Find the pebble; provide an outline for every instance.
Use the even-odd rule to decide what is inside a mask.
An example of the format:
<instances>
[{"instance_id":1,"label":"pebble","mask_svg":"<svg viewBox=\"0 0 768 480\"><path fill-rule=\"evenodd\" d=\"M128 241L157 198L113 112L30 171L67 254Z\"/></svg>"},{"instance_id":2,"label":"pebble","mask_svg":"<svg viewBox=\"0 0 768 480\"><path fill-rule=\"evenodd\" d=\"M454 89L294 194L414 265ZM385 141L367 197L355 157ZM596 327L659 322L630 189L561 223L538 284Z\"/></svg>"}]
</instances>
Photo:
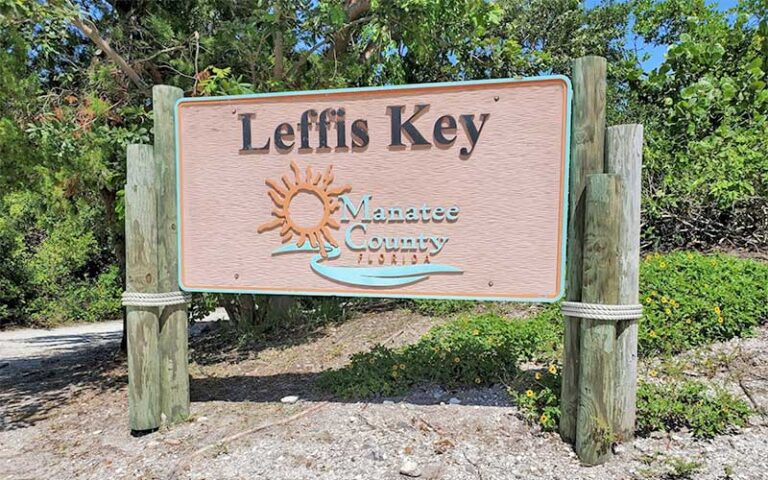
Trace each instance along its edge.
<instances>
[{"instance_id":1,"label":"pebble","mask_svg":"<svg viewBox=\"0 0 768 480\"><path fill-rule=\"evenodd\" d=\"M384 400L382 403L385 405L393 405L395 402L391 400Z\"/></svg>"},{"instance_id":2,"label":"pebble","mask_svg":"<svg viewBox=\"0 0 768 480\"><path fill-rule=\"evenodd\" d=\"M290 404L296 403L299 399L299 397L294 395L289 395L291 396L286 396L281 399L281 403Z\"/></svg>"},{"instance_id":3,"label":"pebble","mask_svg":"<svg viewBox=\"0 0 768 480\"><path fill-rule=\"evenodd\" d=\"M449 404L454 405L456 405L461 404L461 400L455 397L453 397L449 399Z\"/></svg>"},{"instance_id":4,"label":"pebble","mask_svg":"<svg viewBox=\"0 0 768 480\"><path fill-rule=\"evenodd\" d=\"M412 477L417 477L421 476L421 472L419 466L414 460L406 459L402 464L400 468L399 473L405 476Z\"/></svg>"}]
</instances>

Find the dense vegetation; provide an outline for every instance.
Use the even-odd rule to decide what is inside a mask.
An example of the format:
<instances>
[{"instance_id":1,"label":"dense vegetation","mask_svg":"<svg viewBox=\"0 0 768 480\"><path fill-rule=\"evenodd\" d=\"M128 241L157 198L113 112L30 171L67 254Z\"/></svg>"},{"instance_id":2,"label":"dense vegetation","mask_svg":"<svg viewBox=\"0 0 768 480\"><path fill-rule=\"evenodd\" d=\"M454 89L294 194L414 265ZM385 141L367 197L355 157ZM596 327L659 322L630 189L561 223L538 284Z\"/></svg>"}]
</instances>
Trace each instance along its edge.
<instances>
[{"instance_id":1,"label":"dense vegetation","mask_svg":"<svg viewBox=\"0 0 768 480\"><path fill-rule=\"evenodd\" d=\"M643 238L645 247L663 250L681 247L709 248L723 244L755 248L768 246L768 89L766 85L768 34L764 1L744 0L726 13L699 0L638 0L585 7L577 0L396 0L327 0L300 2L281 0L171 0L149 1L101 0L0 0L0 275L0 325L28 322L40 324L118 316L124 266L122 207L126 143L152 141L149 86L162 83L179 86L190 96L568 73L571 59L586 54L604 55L609 61L610 122L642 122L646 129ZM630 39L635 37L651 45L670 46L664 62L645 73ZM254 298L220 298L234 314L253 311Z\"/></svg>"},{"instance_id":2,"label":"dense vegetation","mask_svg":"<svg viewBox=\"0 0 768 480\"><path fill-rule=\"evenodd\" d=\"M395 350L380 346L354 356L348 366L323 373L318 382L320 387L342 397L398 396L418 384L436 384L448 387L484 386L495 383L505 383L528 419L548 430L555 430L560 414L560 360L562 348L562 316L554 304L527 318L511 320L495 313L459 313L455 319L433 329L416 343ZM646 312L639 331L638 348L641 357L669 357L693 347L752 334L755 326L768 322L768 264L759 261L691 252L677 252L666 255L648 255L641 264L641 297L646 299ZM705 438L726 432L730 427L743 425L752 411L742 400L718 388L712 389L703 382L672 375L678 369L668 366L669 379L659 383L641 382L638 393L638 433L686 428L695 436ZM445 309L439 308L440 302L414 303L421 313L467 310L474 309L471 303L445 303ZM521 364L534 362L545 367L521 371ZM653 369L650 374L654 379L658 373Z\"/></svg>"}]
</instances>

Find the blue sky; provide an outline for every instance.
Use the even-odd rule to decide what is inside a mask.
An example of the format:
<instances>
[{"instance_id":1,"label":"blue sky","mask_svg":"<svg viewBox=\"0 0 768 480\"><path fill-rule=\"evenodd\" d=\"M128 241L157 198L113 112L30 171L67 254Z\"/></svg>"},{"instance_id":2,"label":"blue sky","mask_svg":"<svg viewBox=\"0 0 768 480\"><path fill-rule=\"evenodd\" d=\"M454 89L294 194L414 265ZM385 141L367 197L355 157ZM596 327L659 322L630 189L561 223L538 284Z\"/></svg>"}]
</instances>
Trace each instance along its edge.
<instances>
[{"instance_id":1,"label":"blue sky","mask_svg":"<svg viewBox=\"0 0 768 480\"><path fill-rule=\"evenodd\" d=\"M644 71L648 71L656 67L662 63L667 46L654 46L645 44L641 39L637 38L630 34L626 44L630 47L636 47L639 52L644 52L650 55L648 59L643 64ZM718 9L722 10L726 10L737 5L737 0L713 0L708 3L716 4ZM586 7L592 7L600 3L600 0L585 0Z\"/></svg>"}]
</instances>

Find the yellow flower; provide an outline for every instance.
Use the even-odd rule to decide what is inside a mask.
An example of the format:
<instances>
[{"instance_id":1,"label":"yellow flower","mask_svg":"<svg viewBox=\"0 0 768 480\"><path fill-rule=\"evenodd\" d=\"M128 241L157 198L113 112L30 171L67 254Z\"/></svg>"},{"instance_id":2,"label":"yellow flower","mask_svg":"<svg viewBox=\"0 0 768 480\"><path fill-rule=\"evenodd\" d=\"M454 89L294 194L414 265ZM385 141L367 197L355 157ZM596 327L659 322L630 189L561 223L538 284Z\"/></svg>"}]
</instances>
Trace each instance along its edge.
<instances>
[{"instance_id":1,"label":"yellow flower","mask_svg":"<svg viewBox=\"0 0 768 480\"><path fill-rule=\"evenodd\" d=\"M648 304L652 303L652 299L649 295L649 297L646 297L645 302L647 304Z\"/></svg>"},{"instance_id":2,"label":"yellow flower","mask_svg":"<svg viewBox=\"0 0 768 480\"><path fill-rule=\"evenodd\" d=\"M526 395L528 398L532 398L535 395L533 391L529 389L529 390L526 391Z\"/></svg>"},{"instance_id":3,"label":"yellow flower","mask_svg":"<svg viewBox=\"0 0 768 480\"><path fill-rule=\"evenodd\" d=\"M653 296L657 296L658 294L658 292L656 291L652 291L651 294Z\"/></svg>"},{"instance_id":4,"label":"yellow flower","mask_svg":"<svg viewBox=\"0 0 768 480\"><path fill-rule=\"evenodd\" d=\"M393 378L397 378L398 374L399 373L395 370L396 371L393 371L391 375L392 375Z\"/></svg>"},{"instance_id":5,"label":"yellow flower","mask_svg":"<svg viewBox=\"0 0 768 480\"><path fill-rule=\"evenodd\" d=\"M535 374L535 378L536 380L540 380L541 378L541 373L537 372Z\"/></svg>"},{"instance_id":6,"label":"yellow flower","mask_svg":"<svg viewBox=\"0 0 768 480\"><path fill-rule=\"evenodd\" d=\"M478 331L480 330L475 329L475 331L474 329L472 333L473 335L474 336L478 336L480 332Z\"/></svg>"},{"instance_id":7,"label":"yellow flower","mask_svg":"<svg viewBox=\"0 0 768 480\"><path fill-rule=\"evenodd\" d=\"M712 266L716 266L717 264L718 263L714 260L711 260L710 263Z\"/></svg>"},{"instance_id":8,"label":"yellow flower","mask_svg":"<svg viewBox=\"0 0 768 480\"><path fill-rule=\"evenodd\" d=\"M663 304L667 304L668 302L668 298L666 296L662 296L661 301Z\"/></svg>"},{"instance_id":9,"label":"yellow flower","mask_svg":"<svg viewBox=\"0 0 768 480\"><path fill-rule=\"evenodd\" d=\"M689 251L686 256L688 260L692 260L693 258L693 253L692 255Z\"/></svg>"},{"instance_id":10,"label":"yellow flower","mask_svg":"<svg viewBox=\"0 0 768 480\"><path fill-rule=\"evenodd\" d=\"M475 381L476 385L477 384L483 383L482 382L481 378L477 377L476 377L474 381Z\"/></svg>"},{"instance_id":11,"label":"yellow flower","mask_svg":"<svg viewBox=\"0 0 768 480\"><path fill-rule=\"evenodd\" d=\"M665 310L665 314L667 315L671 315L672 312L670 308L666 308Z\"/></svg>"},{"instance_id":12,"label":"yellow flower","mask_svg":"<svg viewBox=\"0 0 768 480\"><path fill-rule=\"evenodd\" d=\"M403 364L400 364L399 367L402 371L403 370L407 367Z\"/></svg>"},{"instance_id":13,"label":"yellow flower","mask_svg":"<svg viewBox=\"0 0 768 480\"><path fill-rule=\"evenodd\" d=\"M649 372L649 375L652 377L656 377L657 375L657 371L655 369L651 369Z\"/></svg>"},{"instance_id":14,"label":"yellow flower","mask_svg":"<svg viewBox=\"0 0 768 480\"><path fill-rule=\"evenodd\" d=\"M546 414L542 414L539 420L541 424L545 424L547 422L549 418Z\"/></svg>"},{"instance_id":15,"label":"yellow flower","mask_svg":"<svg viewBox=\"0 0 768 480\"><path fill-rule=\"evenodd\" d=\"M672 299L671 298L670 302L669 302L672 307L675 307L679 304L678 303L676 300Z\"/></svg>"},{"instance_id":16,"label":"yellow flower","mask_svg":"<svg viewBox=\"0 0 768 480\"><path fill-rule=\"evenodd\" d=\"M724 320L722 316L719 316L718 318L718 322L719 324L723 324L724 322Z\"/></svg>"},{"instance_id":17,"label":"yellow flower","mask_svg":"<svg viewBox=\"0 0 768 480\"><path fill-rule=\"evenodd\" d=\"M665 261L661 261L659 265L661 267L659 268L665 269L667 267L667 263Z\"/></svg>"},{"instance_id":18,"label":"yellow flower","mask_svg":"<svg viewBox=\"0 0 768 480\"><path fill-rule=\"evenodd\" d=\"M686 324L691 324L691 322L692 322L690 318L687 318L685 321Z\"/></svg>"},{"instance_id":19,"label":"yellow flower","mask_svg":"<svg viewBox=\"0 0 768 480\"><path fill-rule=\"evenodd\" d=\"M715 306L714 308L714 312L718 315L720 315L721 314L721 310L719 306Z\"/></svg>"},{"instance_id":20,"label":"yellow flower","mask_svg":"<svg viewBox=\"0 0 768 480\"><path fill-rule=\"evenodd\" d=\"M454 357L453 361L457 364L461 361L459 357Z\"/></svg>"},{"instance_id":21,"label":"yellow flower","mask_svg":"<svg viewBox=\"0 0 768 480\"><path fill-rule=\"evenodd\" d=\"M557 367L554 365L550 365L548 369L548 372L551 374L556 374L557 372Z\"/></svg>"},{"instance_id":22,"label":"yellow flower","mask_svg":"<svg viewBox=\"0 0 768 480\"><path fill-rule=\"evenodd\" d=\"M655 331L653 330L652 329L649 333L649 336L652 338L656 338L657 335Z\"/></svg>"}]
</instances>

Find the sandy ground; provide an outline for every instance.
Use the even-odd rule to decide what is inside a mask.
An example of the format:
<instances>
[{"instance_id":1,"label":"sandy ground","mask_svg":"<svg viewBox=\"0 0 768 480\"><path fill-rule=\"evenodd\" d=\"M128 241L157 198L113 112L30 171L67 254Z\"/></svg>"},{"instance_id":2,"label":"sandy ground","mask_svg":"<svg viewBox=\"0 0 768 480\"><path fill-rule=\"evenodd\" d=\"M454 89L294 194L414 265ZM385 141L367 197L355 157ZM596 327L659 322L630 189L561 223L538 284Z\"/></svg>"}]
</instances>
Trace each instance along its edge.
<instances>
[{"instance_id":1,"label":"sandy ground","mask_svg":"<svg viewBox=\"0 0 768 480\"><path fill-rule=\"evenodd\" d=\"M542 433L523 422L502 387L447 392L435 387L418 388L404 397L364 402L343 402L316 391L312 383L319 371L343 365L354 352L366 350L377 342L392 346L412 342L441 320L418 316L402 310L369 313L289 339L264 342L243 355L216 343L218 337L203 331L193 342L191 377L192 416L188 422L139 437L131 437L127 424L126 372L124 359L114 353L119 336L109 324L33 333L20 331L0 333L0 479L405 479L400 470L410 462L422 479L612 479L673 478L670 465L681 458L701 465L688 479L768 479L768 429L762 416L756 414L748 427L710 442L695 441L687 434L657 434L620 448L616 457L606 465L589 468L580 466L570 447L553 434ZM691 375L706 376L753 400L759 409L768 408L768 329L762 328L756 337L713 346L685 357ZM302 398L295 404L282 404L279 399L292 393ZM461 400L461 404L450 404L451 397Z\"/></svg>"}]
</instances>

